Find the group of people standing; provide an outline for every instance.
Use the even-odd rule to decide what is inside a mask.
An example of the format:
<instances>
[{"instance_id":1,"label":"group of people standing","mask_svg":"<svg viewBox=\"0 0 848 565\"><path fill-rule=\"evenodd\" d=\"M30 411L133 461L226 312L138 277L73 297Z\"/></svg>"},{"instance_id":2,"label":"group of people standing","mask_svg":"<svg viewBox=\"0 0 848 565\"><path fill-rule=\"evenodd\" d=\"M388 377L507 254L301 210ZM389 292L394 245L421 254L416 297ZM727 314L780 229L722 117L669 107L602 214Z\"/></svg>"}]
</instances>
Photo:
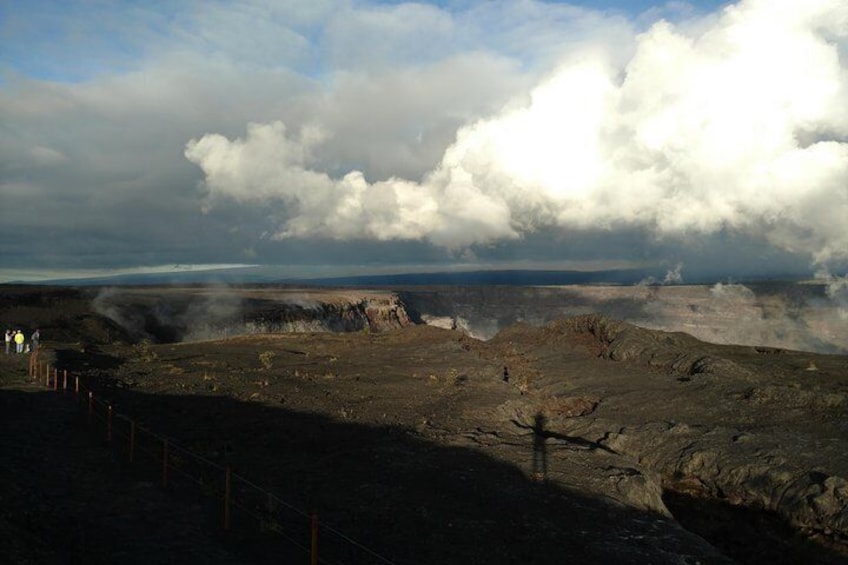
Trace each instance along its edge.
<instances>
[{"instance_id":1,"label":"group of people standing","mask_svg":"<svg viewBox=\"0 0 848 565\"><path fill-rule=\"evenodd\" d=\"M5 333L5 352L7 355L11 353L12 344L14 343L16 353L27 353L31 350L34 350L39 346L40 334L38 329L35 330L31 336L29 344L27 343L24 333L19 329L14 331L7 329Z\"/></svg>"}]
</instances>

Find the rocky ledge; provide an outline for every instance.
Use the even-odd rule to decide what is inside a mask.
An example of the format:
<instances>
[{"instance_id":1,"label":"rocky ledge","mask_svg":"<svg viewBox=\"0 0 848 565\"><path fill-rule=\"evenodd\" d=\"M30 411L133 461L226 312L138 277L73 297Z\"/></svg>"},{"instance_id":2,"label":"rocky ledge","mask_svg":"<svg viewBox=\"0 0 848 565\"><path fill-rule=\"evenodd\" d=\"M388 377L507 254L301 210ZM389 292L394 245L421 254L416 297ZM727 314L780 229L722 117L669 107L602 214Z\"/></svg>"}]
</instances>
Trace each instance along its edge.
<instances>
[{"instance_id":1,"label":"rocky ledge","mask_svg":"<svg viewBox=\"0 0 848 565\"><path fill-rule=\"evenodd\" d=\"M649 330L601 316L590 315L559 321L542 328L516 327L495 338L494 342L520 348L522 358L535 361L526 365L531 389L548 399L595 399L597 407L587 419L585 411L563 415L525 397L517 405L514 418L529 427L528 414L543 413L548 434L594 445L614 455L628 471L624 481L617 480L613 489L623 501L669 515L680 513L704 527L703 535L720 545L734 543L727 526L704 525L732 507L746 518L768 516L777 526L757 533L766 544L778 528L812 539L844 556L848 545L848 458L845 454L846 413L848 409L848 360L843 356L826 356L768 348L711 345L684 334ZM566 359L576 343L581 343L598 361L595 369L570 370ZM540 361L560 356L560 363L540 365ZM796 555L787 561L816 562Z\"/></svg>"}]
</instances>

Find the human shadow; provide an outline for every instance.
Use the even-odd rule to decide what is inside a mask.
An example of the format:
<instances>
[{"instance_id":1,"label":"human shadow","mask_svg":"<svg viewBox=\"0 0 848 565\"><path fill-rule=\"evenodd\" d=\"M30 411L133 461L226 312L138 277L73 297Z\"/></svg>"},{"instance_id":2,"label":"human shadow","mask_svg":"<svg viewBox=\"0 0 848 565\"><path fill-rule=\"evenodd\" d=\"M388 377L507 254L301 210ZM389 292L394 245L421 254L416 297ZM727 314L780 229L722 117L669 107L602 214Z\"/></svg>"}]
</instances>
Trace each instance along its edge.
<instances>
[{"instance_id":1,"label":"human shadow","mask_svg":"<svg viewBox=\"0 0 848 565\"><path fill-rule=\"evenodd\" d=\"M411 429L398 425L374 426L344 422L324 416L220 396L147 394L120 388L99 389L93 381L94 416L90 416L87 398L76 399L72 392L40 393L64 396L67 403L76 403L79 425L90 432L92 442L109 449L132 490L134 484L163 486L162 438L169 438L167 492L176 502L204 507L208 530L219 533L226 548L247 563L305 562L310 544L310 513L316 511L320 524L318 541L321 563L489 563L627 563L662 562L652 548L599 543L610 524L630 536L650 536L657 523L667 523L668 532L700 546L696 553L710 555L711 547L673 526L670 519L609 503L605 499L546 484L541 488L520 469L473 449L440 445L420 437ZM102 555L119 554L126 545L115 530L114 518L103 516L101 521L87 521L88 549L97 544ZM225 469L232 469L230 529L223 535L222 498ZM151 524L139 523L135 534L141 539L150 538ZM134 427L134 461L128 463L130 421ZM104 408L108 403L112 416L108 441ZM106 493L88 492L90 497L110 496Z\"/></svg>"},{"instance_id":2,"label":"human shadow","mask_svg":"<svg viewBox=\"0 0 848 565\"><path fill-rule=\"evenodd\" d=\"M612 454L617 454L617 452L601 443L577 436L571 436L546 428L547 423L547 419L542 412L535 414L533 426L512 418L511 422L517 427L532 431L534 439L533 451L534 455L533 459L542 458L537 456L537 452L542 452L546 454L546 439L555 439L590 451L599 450Z\"/></svg>"},{"instance_id":3,"label":"human shadow","mask_svg":"<svg viewBox=\"0 0 848 565\"><path fill-rule=\"evenodd\" d=\"M670 518L609 502L606 498L565 488L546 480L541 484L513 465L472 448L450 446L427 440L408 427L365 425L273 405L208 394L149 394L126 388L102 387L95 381L87 383L98 400L91 418L88 403L69 392L36 393L42 400L27 407L33 414L54 408L57 396L75 406L78 424L100 448L110 450L127 489L138 489L152 497L148 484L163 490L176 504L202 505L208 531L217 533L224 547L244 563L306 562L310 546L310 514L315 511L319 519L318 548L321 563L391 563L417 565L440 563L532 564L589 563L671 563L696 559L703 563L732 563L699 537L685 532ZM113 556L127 550L113 516L85 522L87 550ZM533 471L546 479L549 465L547 439L554 437L541 413L534 419ZM166 544L152 536L152 525L142 520L136 526L135 562L142 562L145 544ZM225 469L232 469L230 528L224 534L221 498L224 491ZM164 485L161 438L168 438L170 472ZM0 402L17 402L27 393L0 391ZM114 412L108 439L103 407L108 404ZM130 421L134 427L134 461L129 462ZM107 490L86 493L92 498L113 495ZM56 519L58 523L72 524L73 514ZM58 442L67 428L55 431ZM175 511L175 516L193 516Z\"/></svg>"},{"instance_id":4,"label":"human shadow","mask_svg":"<svg viewBox=\"0 0 848 565\"><path fill-rule=\"evenodd\" d=\"M538 482L543 482L547 481L547 467L548 463L545 431L546 419L544 415L540 412L535 415L533 429L533 453L531 478Z\"/></svg>"}]
</instances>

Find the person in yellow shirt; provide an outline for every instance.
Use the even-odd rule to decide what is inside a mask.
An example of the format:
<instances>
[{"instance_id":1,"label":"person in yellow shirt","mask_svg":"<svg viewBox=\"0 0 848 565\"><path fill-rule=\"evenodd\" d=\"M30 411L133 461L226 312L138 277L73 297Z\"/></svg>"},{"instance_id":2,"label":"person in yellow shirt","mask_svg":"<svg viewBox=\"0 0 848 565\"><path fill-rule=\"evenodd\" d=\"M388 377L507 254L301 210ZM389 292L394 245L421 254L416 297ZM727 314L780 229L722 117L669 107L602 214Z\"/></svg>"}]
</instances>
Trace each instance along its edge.
<instances>
[{"instance_id":1,"label":"person in yellow shirt","mask_svg":"<svg viewBox=\"0 0 848 565\"><path fill-rule=\"evenodd\" d=\"M16 353L23 353L25 338L23 333L21 330L17 330L14 337L14 341L16 345Z\"/></svg>"}]
</instances>

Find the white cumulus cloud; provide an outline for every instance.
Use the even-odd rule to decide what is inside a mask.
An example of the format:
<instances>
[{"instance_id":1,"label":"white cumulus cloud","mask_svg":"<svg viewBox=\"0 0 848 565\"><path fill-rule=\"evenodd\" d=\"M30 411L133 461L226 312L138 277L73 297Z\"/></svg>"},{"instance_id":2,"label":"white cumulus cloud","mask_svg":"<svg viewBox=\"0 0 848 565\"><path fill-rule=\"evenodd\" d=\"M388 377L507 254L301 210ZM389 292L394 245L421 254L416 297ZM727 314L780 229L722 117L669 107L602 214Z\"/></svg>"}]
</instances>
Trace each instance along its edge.
<instances>
[{"instance_id":1,"label":"white cumulus cloud","mask_svg":"<svg viewBox=\"0 0 848 565\"><path fill-rule=\"evenodd\" d=\"M204 171L210 207L222 197L285 210L276 236L378 239L423 239L451 249L520 237L543 227L586 228L648 227L663 238L728 230L760 235L779 248L808 254L817 261L848 256L848 50L848 4L840 0L746 0L725 9L720 16L683 26L659 21L629 45L588 43L570 51L540 83L499 112L461 127L437 166L417 180L394 177L371 181L359 170L330 177L313 160L334 132L305 129L293 135L281 122L249 125L245 138L231 139L213 133L189 141L184 155Z\"/></svg>"}]
</instances>

